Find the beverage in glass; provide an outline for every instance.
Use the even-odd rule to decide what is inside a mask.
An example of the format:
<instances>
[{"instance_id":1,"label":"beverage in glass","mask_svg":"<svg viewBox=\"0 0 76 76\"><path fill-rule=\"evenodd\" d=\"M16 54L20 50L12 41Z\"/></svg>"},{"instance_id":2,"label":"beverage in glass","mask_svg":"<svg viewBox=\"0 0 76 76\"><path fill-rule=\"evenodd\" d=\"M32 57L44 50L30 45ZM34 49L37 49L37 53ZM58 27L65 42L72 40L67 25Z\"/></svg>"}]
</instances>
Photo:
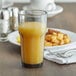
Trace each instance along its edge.
<instances>
[{"instance_id":1,"label":"beverage in glass","mask_svg":"<svg viewBox=\"0 0 76 76\"><path fill-rule=\"evenodd\" d=\"M44 43L45 33L46 31L47 15L45 11L40 11L36 10L38 11L34 10L36 11L31 10L27 10L26 12L25 10L23 14L20 13L19 16L19 27L18 28L20 36L21 42L21 55L22 65L25 67L31 68L36 67L41 67L43 63L43 57Z\"/></svg>"}]
</instances>

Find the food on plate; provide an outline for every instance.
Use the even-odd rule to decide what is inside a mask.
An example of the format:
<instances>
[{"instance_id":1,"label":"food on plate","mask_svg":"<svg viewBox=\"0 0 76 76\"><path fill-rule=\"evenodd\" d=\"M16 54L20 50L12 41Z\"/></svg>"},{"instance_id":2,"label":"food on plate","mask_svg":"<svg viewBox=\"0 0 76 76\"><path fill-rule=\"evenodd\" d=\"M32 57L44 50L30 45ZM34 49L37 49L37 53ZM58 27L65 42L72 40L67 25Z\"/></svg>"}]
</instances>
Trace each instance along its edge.
<instances>
[{"instance_id":1,"label":"food on plate","mask_svg":"<svg viewBox=\"0 0 76 76\"><path fill-rule=\"evenodd\" d=\"M48 29L48 31L46 32L44 45L47 46L55 46L67 44L71 42L71 41L70 37L66 34L56 30ZM17 42L20 43L20 36L17 36Z\"/></svg>"},{"instance_id":2,"label":"food on plate","mask_svg":"<svg viewBox=\"0 0 76 76\"><path fill-rule=\"evenodd\" d=\"M56 30L48 29L48 30L45 36L45 46L55 46L67 44L71 42L71 40L69 36L68 35Z\"/></svg>"},{"instance_id":3,"label":"food on plate","mask_svg":"<svg viewBox=\"0 0 76 76\"><path fill-rule=\"evenodd\" d=\"M17 42L20 43L20 36L18 34L17 38Z\"/></svg>"},{"instance_id":4,"label":"food on plate","mask_svg":"<svg viewBox=\"0 0 76 76\"><path fill-rule=\"evenodd\" d=\"M47 42L45 39L44 45L47 46L52 46L52 43L51 42Z\"/></svg>"}]
</instances>

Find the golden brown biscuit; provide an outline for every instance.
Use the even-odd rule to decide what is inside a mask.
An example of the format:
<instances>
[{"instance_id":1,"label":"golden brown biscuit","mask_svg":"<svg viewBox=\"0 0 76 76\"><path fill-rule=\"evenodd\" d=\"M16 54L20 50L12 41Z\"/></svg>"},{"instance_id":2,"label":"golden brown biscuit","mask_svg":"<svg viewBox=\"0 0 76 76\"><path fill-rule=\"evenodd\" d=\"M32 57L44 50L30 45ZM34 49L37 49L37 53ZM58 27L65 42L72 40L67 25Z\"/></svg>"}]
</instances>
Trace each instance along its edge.
<instances>
[{"instance_id":1,"label":"golden brown biscuit","mask_svg":"<svg viewBox=\"0 0 76 76\"><path fill-rule=\"evenodd\" d=\"M70 37L68 35L56 30L54 30L48 29L48 31L45 36L45 41L48 41L46 42L45 42L45 46L54 46L62 45L67 44L71 42ZM51 44L52 45L50 45L50 44Z\"/></svg>"}]
</instances>

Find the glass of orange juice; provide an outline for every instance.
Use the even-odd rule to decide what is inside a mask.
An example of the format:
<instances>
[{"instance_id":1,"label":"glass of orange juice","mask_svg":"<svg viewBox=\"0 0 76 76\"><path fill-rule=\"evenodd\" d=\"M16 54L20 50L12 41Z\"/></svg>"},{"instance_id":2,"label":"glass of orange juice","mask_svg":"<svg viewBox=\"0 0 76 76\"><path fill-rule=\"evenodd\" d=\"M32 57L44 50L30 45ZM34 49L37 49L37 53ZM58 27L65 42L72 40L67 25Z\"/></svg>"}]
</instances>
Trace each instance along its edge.
<instances>
[{"instance_id":1,"label":"glass of orange juice","mask_svg":"<svg viewBox=\"0 0 76 76\"><path fill-rule=\"evenodd\" d=\"M37 10L24 10L26 11L21 11L19 14L19 25L18 30L20 35L21 43L21 54L22 66L25 67L30 68L34 68L41 67L43 64L43 57L44 43L45 34L47 22L47 13L45 11Z\"/></svg>"}]
</instances>

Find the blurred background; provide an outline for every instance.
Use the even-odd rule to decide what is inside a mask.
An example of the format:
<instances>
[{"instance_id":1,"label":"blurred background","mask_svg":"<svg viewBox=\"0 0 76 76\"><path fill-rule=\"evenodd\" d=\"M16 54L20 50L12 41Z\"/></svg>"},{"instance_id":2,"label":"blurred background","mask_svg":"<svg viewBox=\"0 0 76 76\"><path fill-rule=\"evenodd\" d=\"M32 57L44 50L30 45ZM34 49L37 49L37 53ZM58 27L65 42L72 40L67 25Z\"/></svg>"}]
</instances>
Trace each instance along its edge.
<instances>
[{"instance_id":1,"label":"blurred background","mask_svg":"<svg viewBox=\"0 0 76 76\"><path fill-rule=\"evenodd\" d=\"M25 2L29 3L31 0L4 0L7 1L18 2L22 3ZM76 0L54 0L57 2L76 2Z\"/></svg>"}]
</instances>

